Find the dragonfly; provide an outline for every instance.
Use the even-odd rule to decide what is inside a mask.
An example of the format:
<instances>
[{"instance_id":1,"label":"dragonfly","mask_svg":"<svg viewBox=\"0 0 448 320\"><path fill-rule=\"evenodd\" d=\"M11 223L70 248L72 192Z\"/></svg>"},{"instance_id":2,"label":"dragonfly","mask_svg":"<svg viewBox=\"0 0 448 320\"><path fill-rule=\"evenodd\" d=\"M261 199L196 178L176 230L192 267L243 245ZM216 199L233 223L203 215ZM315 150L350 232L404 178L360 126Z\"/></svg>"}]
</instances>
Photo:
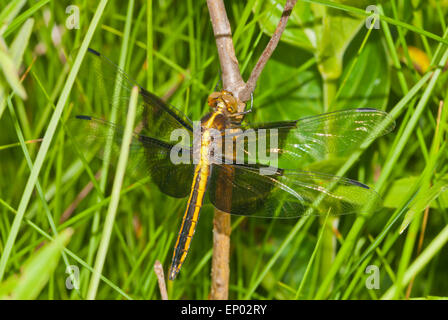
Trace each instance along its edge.
<instances>
[{"instance_id":1,"label":"dragonfly","mask_svg":"<svg viewBox=\"0 0 448 320\"><path fill-rule=\"evenodd\" d=\"M215 208L230 214L254 217L273 218L295 218L307 215L325 215L360 214L367 204L374 208L381 206L381 198L374 190L361 182L329 174L302 170L307 164L348 155L377 138L394 130L394 120L384 111L366 108L350 109L302 118L298 120L250 124L240 120L249 112L239 112L241 102L228 90L218 90L210 94L207 101L211 110L200 121L194 122L178 109L144 88L108 58L95 50L89 48L86 63L89 74L95 74L94 86L90 88L96 95L102 92L116 113L115 122L91 115L76 115L76 128L83 148L103 155L106 144L111 141L109 155L118 156L124 129L123 123L132 87L138 85L139 93L137 123L129 149L129 164L136 175L149 176L161 192L175 198L188 198L175 245L169 273L169 280L175 279L186 259L198 222L201 209L207 198ZM253 146L260 146L262 141L267 154L278 160L275 166L256 158L258 154ZM173 134L178 129L194 138L173 141ZM173 154L185 156L188 161L173 161ZM238 149L242 156L237 159Z\"/></svg>"}]
</instances>

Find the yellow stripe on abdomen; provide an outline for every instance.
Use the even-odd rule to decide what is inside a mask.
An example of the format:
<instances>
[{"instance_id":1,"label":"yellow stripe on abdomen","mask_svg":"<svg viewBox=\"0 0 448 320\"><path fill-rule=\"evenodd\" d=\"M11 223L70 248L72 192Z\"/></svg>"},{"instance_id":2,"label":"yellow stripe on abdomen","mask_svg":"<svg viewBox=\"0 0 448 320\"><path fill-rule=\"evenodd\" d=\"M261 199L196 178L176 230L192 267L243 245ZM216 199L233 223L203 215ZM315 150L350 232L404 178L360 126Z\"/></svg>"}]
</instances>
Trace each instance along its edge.
<instances>
[{"instance_id":1,"label":"yellow stripe on abdomen","mask_svg":"<svg viewBox=\"0 0 448 320\"><path fill-rule=\"evenodd\" d=\"M170 280L173 280L176 276L186 258L197 223L204 198L210 171L209 164L205 162L197 166L194 177L191 191L186 210L184 214L180 231L177 238L173 255L173 258L169 274Z\"/></svg>"}]
</instances>

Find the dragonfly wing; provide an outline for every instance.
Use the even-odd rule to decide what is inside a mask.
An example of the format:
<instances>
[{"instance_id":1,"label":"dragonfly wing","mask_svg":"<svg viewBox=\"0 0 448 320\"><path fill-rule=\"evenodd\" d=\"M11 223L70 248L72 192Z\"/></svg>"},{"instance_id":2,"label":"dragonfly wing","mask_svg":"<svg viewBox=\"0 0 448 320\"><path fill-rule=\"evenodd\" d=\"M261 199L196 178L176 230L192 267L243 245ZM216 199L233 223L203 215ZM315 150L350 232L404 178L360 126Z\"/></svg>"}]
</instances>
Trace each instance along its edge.
<instances>
[{"instance_id":1,"label":"dragonfly wing","mask_svg":"<svg viewBox=\"0 0 448 320\"><path fill-rule=\"evenodd\" d=\"M385 112L374 109L351 109L303 118L295 121L277 122L246 126L246 130L237 132L232 134L234 141L244 139L249 143L238 146L244 153L245 158L244 163L255 163L260 161L260 151L266 150L266 155L271 157L276 155L278 159L288 162L282 162L280 167L299 168L310 163L323 160L329 156L336 157L345 157L365 143L369 143L378 137L384 135L393 130L395 124L393 119ZM256 151L250 148L256 146Z\"/></svg>"},{"instance_id":2,"label":"dragonfly wing","mask_svg":"<svg viewBox=\"0 0 448 320\"><path fill-rule=\"evenodd\" d=\"M163 101L157 96L141 87L138 83L109 59L98 52L89 48L88 53L83 63L81 74L90 77L95 77L88 82L94 85L86 90L92 90L97 99L101 99L98 104L103 103L105 108L114 108L117 112L117 119L112 122L124 126L131 92L133 86L139 86L139 91L138 110L136 120L137 126L140 134L158 139L166 142L170 142L171 133L176 129L182 129L192 133L192 121L179 110Z\"/></svg>"},{"instance_id":3,"label":"dragonfly wing","mask_svg":"<svg viewBox=\"0 0 448 320\"><path fill-rule=\"evenodd\" d=\"M173 145L160 140L142 135L134 131L129 151L128 166L128 172L136 178L143 178L149 175L162 192L168 195L179 198L187 196L189 193L193 177L194 169L194 164L185 164L171 161L171 152ZM111 162L116 164L120 152L124 128L104 120L88 116L78 116L74 119L70 120L69 127L69 132L76 132L74 142L87 159L91 159L93 155L103 159L105 155L105 147L109 139L111 140ZM190 158L192 151L186 146L178 151L180 152L186 152Z\"/></svg>"},{"instance_id":4,"label":"dragonfly wing","mask_svg":"<svg viewBox=\"0 0 448 320\"><path fill-rule=\"evenodd\" d=\"M362 213L364 206L368 204L374 208L380 206L381 199L376 192L365 185L353 180L326 174L300 171L277 169L276 173L266 174L260 174L261 167L234 165L216 165L212 166L212 173L210 178L209 193L210 200L215 207L230 214L272 218L292 218L305 215L337 215L357 213Z\"/></svg>"}]
</instances>

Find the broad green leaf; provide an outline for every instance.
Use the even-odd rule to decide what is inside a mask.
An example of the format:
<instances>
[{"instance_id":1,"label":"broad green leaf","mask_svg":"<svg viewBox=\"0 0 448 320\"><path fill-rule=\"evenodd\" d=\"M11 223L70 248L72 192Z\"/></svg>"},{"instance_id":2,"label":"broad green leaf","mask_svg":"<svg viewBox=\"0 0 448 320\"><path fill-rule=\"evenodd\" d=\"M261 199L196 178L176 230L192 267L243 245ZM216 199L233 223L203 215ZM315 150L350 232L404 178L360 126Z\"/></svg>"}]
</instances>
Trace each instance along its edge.
<instances>
[{"instance_id":1,"label":"broad green leaf","mask_svg":"<svg viewBox=\"0 0 448 320\"><path fill-rule=\"evenodd\" d=\"M267 64L263 73L258 82L254 97L256 116L256 120L248 116L247 120L251 122L255 122L277 121L290 119L292 120L315 114L321 113L323 109L322 102L322 94L321 79L316 67L315 63L306 70L300 70L304 62L309 60L313 56L305 51L293 48L288 44L280 43L272 57Z\"/></svg>"},{"instance_id":2,"label":"broad green leaf","mask_svg":"<svg viewBox=\"0 0 448 320\"><path fill-rule=\"evenodd\" d=\"M390 76L390 70L386 51L379 35L371 35L369 40L358 57L357 52L360 46L359 42L365 37L362 31L352 43L346 54L344 61L347 65L339 81L340 91L337 97L337 100L333 102L332 107L333 110L348 108L361 108L366 107L371 108L384 109L387 104L391 85ZM353 67L351 63L355 63Z\"/></svg>"},{"instance_id":3,"label":"broad green leaf","mask_svg":"<svg viewBox=\"0 0 448 320\"><path fill-rule=\"evenodd\" d=\"M333 100L337 90L337 83L343 71L344 56L349 45L365 22L365 18L340 10L321 5L299 1L294 9L283 34L281 40L295 46L300 47L312 52L317 59L319 71L324 82L323 93L324 111L330 111L330 106L334 109ZM267 35L272 35L280 19L285 1L268 0L270 1L258 1L253 12L261 14L259 22L261 28ZM334 0L340 3L364 9L370 4L368 0ZM375 89L375 85L371 85L367 91ZM381 95L388 91L388 86L386 85L387 90L381 90ZM385 68L388 64L382 64L381 68ZM380 58L385 58L383 51ZM383 99L380 105L385 105ZM368 95L364 92L363 97Z\"/></svg>"},{"instance_id":4,"label":"broad green leaf","mask_svg":"<svg viewBox=\"0 0 448 320\"><path fill-rule=\"evenodd\" d=\"M396 180L392 184L384 198L383 206L389 208L397 208L405 200L404 198L407 194L412 186L416 183L419 177L408 177Z\"/></svg>"},{"instance_id":5,"label":"broad green leaf","mask_svg":"<svg viewBox=\"0 0 448 320\"><path fill-rule=\"evenodd\" d=\"M282 35L281 40L294 46L302 48L314 53L316 46L316 37L314 25L320 23L315 20L309 4L304 2L299 1L296 5L288 21L287 26ZM283 0L273 0L265 1L257 0L254 7L253 11L257 16L260 15L258 22L263 32L270 36L273 34L280 20L283 10L284 5L287 1Z\"/></svg>"},{"instance_id":6,"label":"broad green leaf","mask_svg":"<svg viewBox=\"0 0 448 320\"><path fill-rule=\"evenodd\" d=\"M396 180L389 189L387 194L385 195L383 205L388 208L397 208L405 199L404 197L406 196L412 187L420 178L416 176L408 177ZM444 201L448 202L448 192L444 192L441 190L439 195ZM448 177L446 176L438 181L443 184L443 181L447 181ZM433 208L437 208L436 203L432 202L428 204ZM413 205L418 201L418 198L414 200ZM428 194L434 191L427 190ZM436 187L437 183L432 186L432 188ZM420 197L424 197L421 194ZM424 193L423 189L421 192Z\"/></svg>"},{"instance_id":7,"label":"broad green leaf","mask_svg":"<svg viewBox=\"0 0 448 320\"><path fill-rule=\"evenodd\" d=\"M318 38L317 55L319 63L319 69L324 80L329 81L338 79L341 75L342 71L344 53L351 41L364 23L365 20L361 17L339 10L333 8L325 7L322 17L323 25ZM369 1L363 0L337 0L336 2L361 8L365 8L369 5ZM313 4L314 11L322 13L322 6Z\"/></svg>"},{"instance_id":8,"label":"broad green leaf","mask_svg":"<svg viewBox=\"0 0 448 320\"><path fill-rule=\"evenodd\" d=\"M448 176L438 181L434 183L434 185L430 189L426 190L421 190L413 202L413 204L407 213L401 226L399 232L401 233L405 230L412 220L416 214L420 213L427 207L444 192L448 189Z\"/></svg>"},{"instance_id":9,"label":"broad green leaf","mask_svg":"<svg viewBox=\"0 0 448 320\"><path fill-rule=\"evenodd\" d=\"M0 285L0 299L12 299L16 300L27 299L33 299L37 298L39 294L46 284L57 266L62 251L69 241L73 232L72 229L67 229L62 232L51 242L45 245L32 255L25 263L22 267L20 274L15 274L11 276Z\"/></svg>"}]
</instances>

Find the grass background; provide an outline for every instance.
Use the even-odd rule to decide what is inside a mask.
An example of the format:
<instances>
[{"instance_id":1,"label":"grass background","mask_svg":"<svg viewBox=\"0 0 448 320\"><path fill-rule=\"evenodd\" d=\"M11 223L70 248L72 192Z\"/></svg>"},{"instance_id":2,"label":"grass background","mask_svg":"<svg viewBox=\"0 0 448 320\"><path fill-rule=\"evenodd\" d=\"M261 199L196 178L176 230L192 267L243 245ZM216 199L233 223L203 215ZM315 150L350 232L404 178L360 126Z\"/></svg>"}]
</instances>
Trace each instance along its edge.
<instances>
[{"instance_id":1,"label":"grass background","mask_svg":"<svg viewBox=\"0 0 448 320\"><path fill-rule=\"evenodd\" d=\"M116 212L109 229L103 229L108 216L115 165L89 192L82 192L97 171L98 163L83 163L74 151L63 123L74 114L85 113L109 117L110 108L92 88L89 73L81 65L87 46L102 52L150 90L161 96L196 120L207 112L206 99L219 80L219 62L205 1L101 1L96 8L90 2L18 1L0 4L0 294L1 298L56 299L160 299L153 266L156 259L161 261L166 273L186 201L165 197L148 179L137 182L125 178ZM274 221L232 217L230 297L257 299L427 299L448 297L447 212L447 111L440 104L446 97L448 38L446 31L447 1L416 1L394 0L376 4L380 28L369 30L364 26L368 2L308 0L298 2L281 42L257 84L251 121L288 120L344 108L371 107L388 111L397 122L396 129L370 146L338 162L313 164L310 169L334 173L358 180L375 188L384 199L384 207L366 217L346 216L329 221L306 217L298 220ZM225 1L237 53L244 79L248 77L276 24L284 1ZM207 299L210 289L213 207L206 203L187 259L177 280L168 282L169 299ZM79 29L69 29L66 24L71 15L70 4L79 8ZM365 283L373 283L369 266L377 266L379 289L368 289ZM70 287L69 268L79 280L79 289ZM96 255L101 242L108 247L107 253ZM92 273L99 276L98 289L94 283Z\"/></svg>"}]
</instances>

